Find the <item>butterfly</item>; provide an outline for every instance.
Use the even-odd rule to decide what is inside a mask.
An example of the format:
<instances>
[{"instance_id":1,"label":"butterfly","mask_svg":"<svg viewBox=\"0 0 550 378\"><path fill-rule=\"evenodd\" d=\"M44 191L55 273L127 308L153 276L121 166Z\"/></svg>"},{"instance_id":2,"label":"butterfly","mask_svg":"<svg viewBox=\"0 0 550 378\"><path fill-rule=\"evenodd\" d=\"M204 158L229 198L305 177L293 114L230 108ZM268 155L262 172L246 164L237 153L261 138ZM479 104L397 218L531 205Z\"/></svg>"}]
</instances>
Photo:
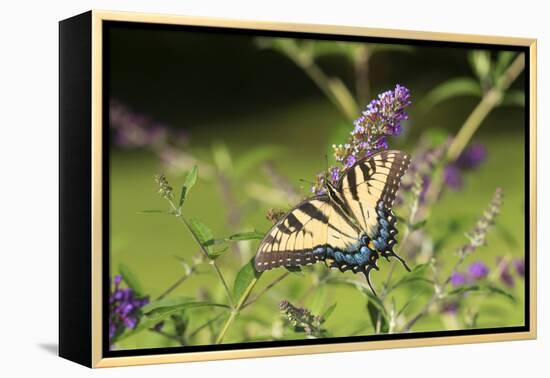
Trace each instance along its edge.
<instances>
[{"instance_id":1,"label":"butterfly","mask_svg":"<svg viewBox=\"0 0 550 378\"><path fill-rule=\"evenodd\" d=\"M369 277L372 269L378 270L377 261L381 256L387 260L391 257L398 259L409 272L406 262L393 251L396 241L396 217L392 210L401 178L410 164L410 155L396 150L385 150L374 154L357 162L343 172L338 182L334 185L326 180L325 193L308 198L297 205L276 222L260 243L255 259L255 269L259 272L283 266L289 268L312 264L322 261L330 268L337 268L343 272L351 270L355 273L363 273L371 290L376 295Z\"/></svg>"}]
</instances>

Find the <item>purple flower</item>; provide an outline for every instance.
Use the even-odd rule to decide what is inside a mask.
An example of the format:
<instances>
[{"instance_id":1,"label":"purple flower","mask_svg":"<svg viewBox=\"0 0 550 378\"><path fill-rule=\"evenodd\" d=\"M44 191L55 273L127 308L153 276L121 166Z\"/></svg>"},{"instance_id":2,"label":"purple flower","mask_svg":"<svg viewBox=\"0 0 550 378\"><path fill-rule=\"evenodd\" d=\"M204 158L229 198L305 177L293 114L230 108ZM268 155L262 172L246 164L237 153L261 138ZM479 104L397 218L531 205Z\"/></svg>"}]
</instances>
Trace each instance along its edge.
<instances>
[{"instance_id":1,"label":"purple flower","mask_svg":"<svg viewBox=\"0 0 550 378\"><path fill-rule=\"evenodd\" d=\"M400 135L402 128L402 121L409 119L405 110L411 103L410 91L401 85L397 84L394 89L381 93L367 105L366 110L355 120L353 129L350 136L345 144L333 145L335 160L342 165L328 169L332 177L335 173L334 168L339 169L338 175L340 176L343 170L352 166L358 161L367 157L378 151L387 149L389 145L387 139L388 136ZM320 181L319 176L311 189L312 193L320 194L325 192L323 188L324 180Z\"/></svg>"},{"instance_id":2,"label":"purple flower","mask_svg":"<svg viewBox=\"0 0 550 378\"><path fill-rule=\"evenodd\" d=\"M523 259L515 259L513 262L513 264L517 274L522 277L526 276L525 275L525 260Z\"/></svg>"},{"instance_id":3,"label":"purple flower","mask_svg":"<svg viewBox=\"0 0 550 378\"><path fill-rule=\"evenodd\" d=\"M114 140L117 145L124 148L157 147L166 147L169 135L167 126L159 123L147 116L136 112L120 102L116 100L111 100L109 108L109 123L114 132ZM174 139L179 140L180 136L175 134Z\"/></svg>"},{"instance_id":4,"label":"purple flower","mask_svg":"<svg viewBox=\"0 0 550 378\"><path fill-rule=\"evenodd\" d=\"M510 263L501 258L497 258L497 265L498 273L499 277L503 284L504 284L509 287L513 287L515 283L514 277L512 275L510 271Z\"/></svg>"},{"instance_id":5,"label":"purple flower","mask_svg":"<svg viewBox=\"0 0 550 378\"><path fill-rule=\"evenodd\" d=\"M116 275L113 280L114 284L110 294L109 302L110 306L109 327L109 339L111 346L114 341L114 338L125 330L126 328L131 329L135 328L138 322L141 308L146 305L149 301L148 297L138 298L133 290L127 287L124 288L120 287L123 279L120 275Z\"/></svg>"},{"instance_id":6,"label":"purple flower","mask_svg":"<svg viewBox=\"0 0 550 378\"><path fill-rule=\"evenodd\" d=\"M357 158L353 155L349 155L346 159L344 164L345 168L349 168L355 164L357 160Z\"/></svg>"},{"instance_id":7,"label":"purple flower","mask_svg":"<svg viewBox=\"0 0 550 378\"><path fill-rule=\"evenodd\" d=\"M330 178L332 183L335 184L339 181L340 175L340 169L337 167L332 167L330 170Z\"/></svg>"},{"instance_id":8,"label":"purple flower","mask_svg":"<svg viewBox=\"0 0 550 378\"><path fill-rule=\"evenodd\" d=\"M450 277L450 283L454 286L460 286L465 284L466 282L466 275L462 273L456 271L452 273Z\"/></svg>"},{"instance_id":9,"label":"purple flower","mask_svg":"<svg viewBox=\"0 0 550 378\"><path fill-rule=\"evenodd\" d=\"M460 155L457 159L455 163L459 168L463 170L474 169L478 168L485 160L487 155L487 151L485 146L480 143L475 143L465 149Z\"/></svg>"},{"instance_id":10,"label":"purple flower","mask_svg":"<svg viewBox=\"0 0 550 378\"><path fill-rule=\"evenodd\" d=\"M461 188L463 184L463 182L460 170L455 166L453 165L447 165L449 166L445 167L443 175L445 184L450 188L454 190L457 190Z\"/></svg>"},{"instance_id":11,"label":"purple flower","mask_svg":"<svg viewBox=\"0 0 550 378\"><path fill-rule=\"evenodd\" d=\"M482 262L478 261L471 264L468 269L468 275L475 280L479 280L484 278L488 275L489 271L488 267Z\"/></svg>"},{"instance_id":12,"label":"purple flower","mask_svg":"<svg viewBox=\"0 0 550 378\"><path fill-rule=\"evenodd\" d=\"M452 315L456 315L458 312L459 304L456 302L448 302L443 304L440 310L443 313Z\"/></svg>"},{"instance_id":13,"label":"purple flower","mask_svg":"<svg viewBox=\"0 0 550 378\"><path fill-rule=\"evenodd\" d=\"M462 176L465 171L476 169L485 161L487 155L487 151L485 146L479 143L476 143L466 148L459 156L456 161L446 166L444 172L444 182L451 190L458 190L462 188L463 184L463 180Z\"/></svg>"}]
</instances>

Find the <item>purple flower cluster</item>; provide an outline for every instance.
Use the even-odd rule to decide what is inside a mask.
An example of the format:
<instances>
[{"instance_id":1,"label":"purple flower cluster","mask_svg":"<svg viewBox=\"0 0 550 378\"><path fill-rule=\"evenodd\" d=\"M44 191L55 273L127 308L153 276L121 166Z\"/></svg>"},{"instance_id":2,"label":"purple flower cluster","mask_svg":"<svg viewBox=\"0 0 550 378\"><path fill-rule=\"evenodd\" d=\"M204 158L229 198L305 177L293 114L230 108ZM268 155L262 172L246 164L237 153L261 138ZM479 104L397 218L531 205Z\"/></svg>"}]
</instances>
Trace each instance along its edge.
<instances>
[{"instance_id":1,"label":"purple flower cluster","mask_svg":"<svg viewBox=\"0 0 550 378\"><path fill-rule=\"evenodd\" d=\"M411 104L410 90L398 84L394 89L379 94L377 98L371 101L364 112L354 123L354 128L346 144L333 145L335 159L340 164L330 168L328 173L323 173L317 176L317 180L311 189L312 193L321 194L325 192L324 186L327 179L334 184L338 181L343 171L352 166L358 161L367 157L380 150L388 149L387 137L399 135L402 130L402 122L408 118L405 108Z\"/></svg>"},{"instance_id":2,"label":"purple flower cluster","mask_svg":"<svg viewBox=\"0 0 550 378\"><path fill-rule=\"evenodd\" d=\"M444 172L444 182L451 190L458 190L462 188L463 184L463 174L464 172L476 169L486 160L487 154L486 148L483 144L477 143L466 148L454 162L446 166Z\"/></svg>"},{"instance_id":3,"label":"purple flower cluster","mask_svg":"<svg viewBox=\"0 0 550 378\"><path fill-rule=\"evenodd\" d=\"M410 165L401 181L401 188L396 199L398 203L403 203L404 199L402 194L412 191L420 178L422 183L419 198L419 203L424 204L431 182L431 176L438 163L442 160L451 141L450 139L443 143L435 147L430 147L431 143L424 138L413 155Z\"/></svg>"},{"instance_id":4,"label":"purple flower cluster","mask_svg":"<svg viewBox=\"0 0 550 378\"><path fill-rule=\"evenodd\" d=\"M496 217L499 213L502 205L502 188L497 188L488 207L476 223L472 231L465 235L469 238L469 242L461 247L459 251L459 255L465 255L474 251L485 244L488 231L490 226L493 224Z\"/></svg>"},{"instance_id":5,"label":"purple flower cluster","mask_svg":"<svg viewBox=\"0 0 550 378\"><path fill-rule=\"evenodd\" d=\"M471 283L486 278L489 272L489 269L486 264L480 261L477 261L470 264L466 272L460 272L456 271L451 274L449 282L455 287L463 285L467 283Z\"/></svg>"},{"instance_id":6,"label":"purple flower cluster","mask_svg":"<svg viewBox=\"0 0 550 378\"><path fill-rule=\"evenodd\" d=\"M511 261L498 257L495 270L500 281L505 285L511 288L515 285L515 277L512 271L515 271L515 276L523 278L525 274L525 263L524 259L515 259ZM465 284L469 284L487 277L489 273L489 269L486 264L480 261L478 261L469 265L469 266L466 272L460 272L456 271L451 274L449 282L454 286L457 287L461 286Z\"/></svg>"},{"instance_id":7,"label":"purple flower cluster","mask_svg":"<svg viewBox=\"0 0 550 378\"><path fill-rule=\"evenodd\" d=\"M137 298L134 291L130 288L126 287L124 288L120 287L122 280L122 276L118 275L114 279L114 287L110 294L109 303L110 307L109 328L109 338L111 345L114 340L114 337L124 331L124 329L132 329L136 327L138 321L139 311L142 307L149 303L149 297Z\"/></svg>"},{"instance_id":8,"label":"purple flower cluster","mask_svg":"<svg viewBox=\"0 0 550 378\"><path fill-rule=\"evenodd\" d=\"M517 276L523 278L525 275L525 259L516 259L510 262L511 261L501 258L503 257L497 257L497 266L498 276L502 283L507 286L511 288L515 285L515 279L513 273L514 270Z\"/></svg>"},{"instance_id":9,"label":"purple flower cluster","mask_svg":"<svg viewBox=\"0 0 550 378\"><path fill-rule=\"evenodd\" d=\"M168 137L177 144L184 144L187 140L187 134L182 131L175 133L170 133L169 128L165 125L156 121L148 116L134 111L117 100L111 100L109 108L109 116L110 126L114 131L114 140L117 145L123 148L156 147L155 146L161 147L167 144Z\"/></svg>"}]
</instances>

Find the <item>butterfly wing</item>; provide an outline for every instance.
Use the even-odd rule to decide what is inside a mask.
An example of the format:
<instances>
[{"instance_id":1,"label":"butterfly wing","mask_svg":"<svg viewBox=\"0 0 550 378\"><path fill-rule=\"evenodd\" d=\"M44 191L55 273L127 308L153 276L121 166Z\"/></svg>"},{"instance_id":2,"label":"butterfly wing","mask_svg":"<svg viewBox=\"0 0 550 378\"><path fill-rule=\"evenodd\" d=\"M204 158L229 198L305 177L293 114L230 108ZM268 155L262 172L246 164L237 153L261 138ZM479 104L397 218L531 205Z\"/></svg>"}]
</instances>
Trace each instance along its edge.
<instances>
[{"instance_id":1,"label":"butterfly wing","mask_svg":"<svg viewBox=\"0 0 550 378\"><path fill-rule=\"evenodd\" d=\"M360 161L345 171L339 184L338 191L348 211L360 225L384 257L395 256L392 249L396 242L395 237L397 230L395 226L396 220L392 208L400 182L401 178L410 164L410 158L408 154L400 151L389 150L380 152Z\"/></svg>"},{"instance_id":2,"label":"butterfly wing","mask_svg":"<svg viewBox=\"0 0 550 378\"><path fill-rule=\"evenodd\" d=\"M270 229L260 244L255 260L255 269L260 272L281 266L287 267L312 264L323 259L325 255L314 252L323 250L328 246L342 250L350 248L357 243L361 231L340 208L334 205L326 195L312 197L302 202L292 209Z\"/></svg>"}]
</instances>

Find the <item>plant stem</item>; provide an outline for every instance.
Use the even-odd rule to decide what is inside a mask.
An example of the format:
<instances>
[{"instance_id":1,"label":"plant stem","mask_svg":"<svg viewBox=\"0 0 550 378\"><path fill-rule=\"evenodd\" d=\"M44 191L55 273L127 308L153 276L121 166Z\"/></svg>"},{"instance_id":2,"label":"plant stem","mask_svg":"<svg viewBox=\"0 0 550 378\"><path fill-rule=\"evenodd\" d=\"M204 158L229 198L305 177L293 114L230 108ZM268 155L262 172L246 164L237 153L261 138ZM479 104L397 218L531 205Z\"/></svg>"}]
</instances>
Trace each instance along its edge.
<instances>
[{"instance_id":1,"label":"plant stem","mask_svg":"<svg viewBox=\"0 0 550 378\"><path fill-rule=\"evenodd\" d=\"M500 103L505 92L515 80L523 71L525 66L525 59L523 54L520 54L505 71L500 78L496 80L496 84L486 92L476 107L468 117L452 141L447 151L445 158L440 161L432 177L432 181L428 189L427 198L427 209L429 213L432 204L438 199L444 185L443 173L446 163L456 160L460 155L469 142L472 137L489 113Z\"/></svg>"},{"instance_id":2,"label":"plant stem","mask_svg":"<svg viewBox=\"0 0 550 378\"><path fill-rule=\"evenodd\" d=\"M359 114L359 107L354 98L343 82L337 78L330 78L325 73L313 60L313 58L305 58L302 51L296 44L285 46L284 51L287 56L299 67L303 69L304 71L317 86L325 95L342 113L349 121L353 121Z\"/></svg>"},{"instance_id":3,"label":"plant stem","mask_svg":"<svg viewBox=\"0 0 550 378\"><path fill-rule=\"evenodd\" d=\"M223 340L230 326L240 311L243 307L245 302L258 281L258 278L254 278L246 289L241 296L231 312L230 315L224 324L215 342L216 344L220 344Z\"/></svg>"},{"instance_id":4,"label":"plant stem","mask_svg":"<svg viewBox=\"0 0 550 378\"><path fill-rule=\"evenodd\" d=\"M435 288L434 293L430 299L425 305L420 312L409 321L405 326L401 332L409 332L413 325L420 319L427 314L433 304L435 304L440 298L445 289L451 281L452 274L457 271L464 261L468 253L461 253L459 259L454 266L449 275L446 279L441 286Z\"/></svg>"},{"instance_id":5,"label":"plant stem","mask_svg":"<svg viewBox=\"0 0 550 378\"><path fill-rule=\"evenodd\" d=\"M188 338L192 338L193 337L199 332L210 325L215 322L223 316L224 312L222 312L218 314L218 315L199 326L193 331L188 335Z\"/></svg>"},{"instance_id":6,"label":"plant stem","mask_svg":"<svg viewBox=\"0 0 550 378\"><path fill-rule=\"evenodd\" d=\"M360 104L366 104L369 98L369 76L368 78L369 68L370 52L367 44L364 44L359 47L357 47L358 51L354 61L356 94Z\"/></svg>"},{"instance_id":7,"label":"plant stem","mask_svg":"<svg viewBox=\"0 0 550 378\"><path fill-rule=\"evenodd\" d=\"M225 292L231 307L234 308L234 301L226 281L220 269L215 260L209 256L208 252L195 234L187 221L183 216L180 209L175 206L172 200L168 200L171 206L175 213L175 216L187 227L195 241L199 245L202 252L206 258L213 267L219 278L225 290Z\"/></svg>"},{"instance_id":8,"label":"plant stem","mask_svg":"<svg viewBox=\"0 0 550 378\"><path fill-rule=\"evenodd\" d=\"M466 146L473 135L490 112L500 103L505 92L513 82L523 71L525 64L524 54L520 54L508 68L494 86L486 92L479 103L466 120L454 139L447 153L447 158L450 162L456 160Z\"/></svg>"},{"instance_id":9,"label":"plant stem","mask_svg":"<svg viewBox=\"0 0 550 378\"><path fill-rule=\"evenodd\" d=\"M259 293L255 296L246 302L242 307L242 309L246 308L247 307L255 302L263 295L277 284L287 277L288 277L290 273L286 272L280 276L268 285Z\"/></svg>"},{"instance_id":10,"label":"plant stem","mask_svg":"<svg viewBox=\"0 0 550 378\"><path fill-rule=\"evenodd\" d=\"M197 271L197 266L199 265L195 263L189 268L189 272L187 272L183 275L161 294L157 297L156 301L163 299L178 287L184 282L193 274Z\"/></svg>"},{"instance_id":11,"label":"plant stem","mask_svg":"<svg viewBox=\"0 0 550 378\"><path fill-rule=\"evenodd\" d=\"M227 296L230 303L231 307L234 307L234 301L231 294L229 287L219 267L216 263L215 260L211 259L209 263L212 265L218 276L224 287Z\"/></svg>"}]
</instances>

